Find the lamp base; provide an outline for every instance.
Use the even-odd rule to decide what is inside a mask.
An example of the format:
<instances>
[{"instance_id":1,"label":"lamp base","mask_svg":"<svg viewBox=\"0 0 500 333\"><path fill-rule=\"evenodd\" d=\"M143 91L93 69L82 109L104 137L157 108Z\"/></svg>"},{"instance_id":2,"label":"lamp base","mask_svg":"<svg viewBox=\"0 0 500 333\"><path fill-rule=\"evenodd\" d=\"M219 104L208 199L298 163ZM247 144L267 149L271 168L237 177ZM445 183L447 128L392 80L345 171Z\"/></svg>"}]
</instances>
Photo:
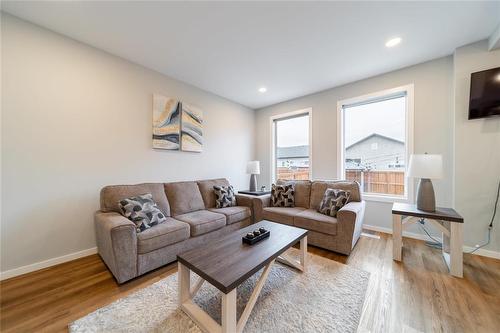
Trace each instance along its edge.
<instances>
[{"instance_id":1,"label":"lamp base","mask_svg":"<svg viewBox=\"0 0 500 333\"><path fill-rule=\"evenodd\" d=\"M251 174L250 179L249 189L252 193L253 192L257 190L257 183L256 174Z\"/></svg>"},{"instance_id":2,"label":"lamp base","mask_svg":"<svg viewBox=\"0 0 500 333\"><path fill-rule=\"evenodd\" d=\"M418 184L417 197L417 209L424 211L430 212L434 212L436 208L435 203L435 196L433 186L431 180L426 178L422 178Z\"/></svg>"}]
</instances>

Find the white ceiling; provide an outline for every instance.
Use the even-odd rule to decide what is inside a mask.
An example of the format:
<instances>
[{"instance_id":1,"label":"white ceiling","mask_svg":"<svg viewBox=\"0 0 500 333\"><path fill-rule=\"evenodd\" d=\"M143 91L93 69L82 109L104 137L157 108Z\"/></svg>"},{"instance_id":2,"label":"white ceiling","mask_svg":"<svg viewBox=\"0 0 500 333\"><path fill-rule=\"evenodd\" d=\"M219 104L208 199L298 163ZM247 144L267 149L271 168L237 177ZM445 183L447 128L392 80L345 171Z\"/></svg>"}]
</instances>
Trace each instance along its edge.
<instances>
[{"instance_id":1,"label":"white ceiling","mask_svg":"<svg viewBox=\"0 0 500 333\"><path fill-rule=\"evenodd\" d=\"M230 2L50 2L2 1L2 10L83 42L252 108L259 108L276 103L453 53L454 48L489 37L500 21L500 2ZM393 36L402 36L403 42L395 48L387 49L383 44ZM257 91L262 85L269 89L263 94Z\"/></svg>"}]
</instances>

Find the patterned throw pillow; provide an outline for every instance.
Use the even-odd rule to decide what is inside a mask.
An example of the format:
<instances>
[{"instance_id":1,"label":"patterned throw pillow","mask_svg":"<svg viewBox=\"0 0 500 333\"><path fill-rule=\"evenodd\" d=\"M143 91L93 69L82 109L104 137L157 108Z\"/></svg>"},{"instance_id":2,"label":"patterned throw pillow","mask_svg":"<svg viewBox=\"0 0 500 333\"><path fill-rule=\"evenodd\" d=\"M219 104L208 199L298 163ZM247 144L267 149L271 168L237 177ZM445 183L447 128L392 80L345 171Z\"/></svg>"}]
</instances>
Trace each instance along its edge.
<instances>
[{"instance_id":1,"label":"patterned throw pillow","mask_svg":"<svg viewBox=\"0 0 500 333\"><path fill-rule=\"evenodd\" d=\"M336 217L338 212L349 200L350 195L350 191L341 190L337 189L327 189L324 194L323 198L318 209L318 212L329 216Z\"/></svg>"},{"instance_id":2,"label":"patterned throw pillow","mask_svg":"<svg viewBox=\"0 0 500 333\"><path fill-rule=\"evenodd\" d=\"M214 186L214 191L216 198L216 208L222 208L236 206L236 199L233 186L229 185L230 186Z\"/></svg>"},{"instance_id":3,"label":"patterned throw pillow","mask_svg":"<svg viewBox=\"0 0 500 333\"><path fill-rule=\"evenodd\" d=\"M120 200L118 204L123 216L124 216L135 223L137 233L139 233L158 224L166 221L166 217L160 210L152 198L152 194L149 193L145 194Z\"/></svg>"},{"instance_id":4,"label":"patterned throw pillow","mask_svg":"<svg viewBox=\"0 0 500 333\"><path fill-rule=\"evenodd\" d=\"M271 195L271 207L295 207L294 194L294 187L292 184L284 185L278 185L272 184Z\"/></svg>"}]
</instances>

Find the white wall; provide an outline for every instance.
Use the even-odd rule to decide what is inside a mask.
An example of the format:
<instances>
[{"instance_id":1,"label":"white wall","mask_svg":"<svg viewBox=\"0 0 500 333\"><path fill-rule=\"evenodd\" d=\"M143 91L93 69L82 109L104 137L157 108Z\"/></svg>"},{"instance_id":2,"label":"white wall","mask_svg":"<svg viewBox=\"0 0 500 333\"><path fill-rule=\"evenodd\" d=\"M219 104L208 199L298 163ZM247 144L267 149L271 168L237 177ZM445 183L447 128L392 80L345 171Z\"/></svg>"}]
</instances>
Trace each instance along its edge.
<instances>
[{"instance_id":1,"label":"white wall","mask_svg":"<svg viewBox=\"0 0 500 333\"><path fill-rule=\"evenodd\" d=\"M2 13L2 169L1 272L33 263L94 247L93 212L98 209L100 187L110 184L200 179L214 177L227 177L238 188L246 187L249 178L245 173L246 161L254 159L254 112L242 106L101 51ZM159 93L176 97L199 106L204 110L204 150L202 154L152 150L152 93Z\"/></svg>"},{"instance_id":2,"label":"white wall","mask_svg":"<svg viewBox=\"0 0 500 333\"><path fill-rule=\"evenodd\" d=\"M444 179L433 181L438 205L447 206L452 205L453 183L452 174L453 164L453 109L451 103L453 91L452 69L454 60L449 56L371 78L296 99L258 110L256 118L256 139L257 159L261 161L261 174L258 180L259 184L269 186L271 180L270 167L270 116L305 108L312 107L312 179L337 179L337 120L336 109L338 101L408 84L414 83L414 153L438 153L443 155L446 173ZM392 229L391 203L385 203L368 201L365 224ZM415 228L409 231L418 232Z\"/></svg>"},{"instance_id":3,"label":"white wall","mask_svg":"<svg viewBox=\"0 0 500 333\"><path fill-rule=\"evenodd\" d=\"M471 73L500 66L500 50L488 52L488 44L486 40L459 48L454 53L454 104L455 148L455 208L465 217L464 236L465 243L471 245L482 243L486 240L487 227L491 220L497 187L500 180L500 117L486 119L468 120L468 113L470 78ZM497 215L491 235L491 244L484 248L500 252L500 211L497 211Z\"/></svg>"}]
</instances>

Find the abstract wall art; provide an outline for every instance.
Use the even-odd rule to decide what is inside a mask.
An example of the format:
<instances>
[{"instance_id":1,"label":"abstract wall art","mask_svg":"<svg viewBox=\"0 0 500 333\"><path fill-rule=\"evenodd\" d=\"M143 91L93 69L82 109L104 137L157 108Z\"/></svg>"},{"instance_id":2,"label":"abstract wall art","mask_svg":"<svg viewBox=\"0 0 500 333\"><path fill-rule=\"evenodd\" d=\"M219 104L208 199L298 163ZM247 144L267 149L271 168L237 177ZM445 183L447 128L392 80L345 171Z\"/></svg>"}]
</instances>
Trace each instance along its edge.
<instances>
[{"instance_id":1,"label":"abstract wall art","mask_svg":"<svg viewBox=\"0 0 500 333\"><path fill-rule=\"evenodd\" d=\"M203 111L199 108L193 105L185 103L181 103L182 104L181 137L181 148L183 151L196 152L201 152L203 143Z\"/></svg>"},{"instance_id":2,"label":"abstract wall art","mask_svg":"<svg viewBox=\"0 0 500 333\"><path fill-rule=\"evenodd\" d=\"M180 150L180 131L181 111L182 105L180 101L174 98L171 98L156 94L153 94L153 148L169 150Z\"/></svg>"}]
</instances>

